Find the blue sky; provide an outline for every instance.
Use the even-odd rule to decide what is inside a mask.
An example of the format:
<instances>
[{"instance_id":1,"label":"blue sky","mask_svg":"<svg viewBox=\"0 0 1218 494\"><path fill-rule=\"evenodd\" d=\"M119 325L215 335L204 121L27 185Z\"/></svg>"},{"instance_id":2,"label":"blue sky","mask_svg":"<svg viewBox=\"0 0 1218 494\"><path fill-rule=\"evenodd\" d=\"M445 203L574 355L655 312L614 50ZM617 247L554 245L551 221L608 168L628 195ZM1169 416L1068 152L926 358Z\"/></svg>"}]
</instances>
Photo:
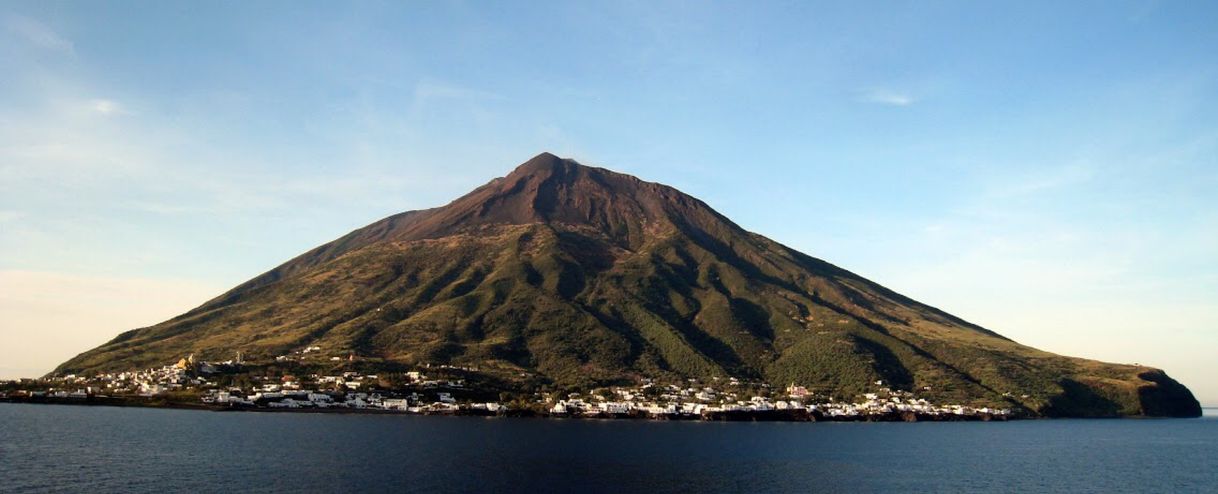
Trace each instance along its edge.
<instances>
[{"instance_id":1,"label":"blue sky","mask_svg":"<svg viewBox=\"0 0 1218 494\"><path fill-rule=\"evenodd\" d=\"M1194 389L1205 404L1218 401L1218 150L1218 5L1205 2L857 2L357 3L351 5L257 2L38 2L0 5L0 377L37 374L125 329L157 323L322 242L394 212L443 204L543 150L669 184L701 198L746 227L1041 349L1078 356L1161 366Z\"/></svg>"}]
</instances>

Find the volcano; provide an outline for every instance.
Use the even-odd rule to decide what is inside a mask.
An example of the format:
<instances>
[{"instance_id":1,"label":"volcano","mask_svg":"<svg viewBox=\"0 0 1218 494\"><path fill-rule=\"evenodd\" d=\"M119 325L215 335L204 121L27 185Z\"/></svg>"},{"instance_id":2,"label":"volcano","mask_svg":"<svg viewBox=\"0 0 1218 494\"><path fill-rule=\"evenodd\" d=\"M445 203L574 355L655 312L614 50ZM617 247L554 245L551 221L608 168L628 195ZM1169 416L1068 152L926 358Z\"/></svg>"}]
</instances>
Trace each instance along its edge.
<instances>
[{"instance_id":1,"label":"volcano","mask_svg":"<svg viewBox=\"0 0 1218 494\"><path fill-rule=\"evenodd\" d=\"M572 390L653 379L739 378L783 386L795 383L832 396L855 396L879 382L942 402L1013 407L1041 416L1198 416L1201 408L1189 390L1158 369L1066 357L1034 349L899 294L851 272L745 230L701 201L673 188L543 153L445 206L393 215L311 250L171 320L125 333L60 365L53 374L85 374L159 366L189 354L221 360L240 352L249 360L266 360L307 347L390 366L459 365Z\"/></svg>"}]
</instances>

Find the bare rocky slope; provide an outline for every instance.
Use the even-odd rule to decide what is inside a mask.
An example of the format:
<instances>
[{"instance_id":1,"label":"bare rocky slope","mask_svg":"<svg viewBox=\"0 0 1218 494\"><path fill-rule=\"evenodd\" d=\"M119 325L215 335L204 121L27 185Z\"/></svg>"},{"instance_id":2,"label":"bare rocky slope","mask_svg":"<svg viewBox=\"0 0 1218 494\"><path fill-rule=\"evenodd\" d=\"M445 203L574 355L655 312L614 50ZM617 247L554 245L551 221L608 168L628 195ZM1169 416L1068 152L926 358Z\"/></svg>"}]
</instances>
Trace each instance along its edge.
<instances>
[{"instance_id":1,"label":"bare rocky slope","mask_svg":"<svg viewBox=\"0 0 1218 494\"><path fill-rule=\"evenodd\" d=\"M445 206L393 215L307 252L182 315L156 325L130 331L61 365L54 373L87 373L162 365L187 354L224 360L239 350L252 359L265 359L315 344L331 352L399 366L426 363L459 364L572 388L631 382L640 377L738 377L764 380L780 387L797 382L822 393L849 396L866 391L877 380L937 401L1013 407L1043 416L1198 416L1201 409L1190 391L1158 369L1065 357L1033 349L896 293L855 274L741 228L699 200L670 187L544 153Z\"/></svg>"}]
</instances>

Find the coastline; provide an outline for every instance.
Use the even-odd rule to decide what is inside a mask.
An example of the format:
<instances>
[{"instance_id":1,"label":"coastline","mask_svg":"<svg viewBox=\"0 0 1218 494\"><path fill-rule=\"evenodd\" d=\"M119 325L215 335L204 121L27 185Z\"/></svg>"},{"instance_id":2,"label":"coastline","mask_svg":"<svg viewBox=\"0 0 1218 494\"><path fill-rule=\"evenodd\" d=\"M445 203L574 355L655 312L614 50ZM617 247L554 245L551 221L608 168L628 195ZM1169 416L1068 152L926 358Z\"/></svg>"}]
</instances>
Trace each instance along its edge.
<instances>
[{"instance_id":1,"label":"coastline","mask_svg":"<svg viewBox=\"0 0 1218 494\"><path fill-rule=\"evenodd\" d=\"M98 406L132 408L153 408L221 412L370 415L441 416L463 416L575 420L682 421L735 422L978 422L1026 420L1034 417L990 415L958 415L942 414L934 415L910 412L898 412L849 416L834 416L808 410L781 410L712 412L699 415L679 414L652 415L639 413L617 414L556 414L525 410L511 410L500 412L490 412L485 410L463 409L438 412L433 411L415 412L369 408L276 408L215 405L177 402L159 399L138 397L95 397L83 398L31 397L0 397L0 403L81 406Z\"/></svg>"},{"instance_id":2,"label":"coastline","mask_svg":"<svg viewBox=\"0 0 1218 494\"><path fill-rule=\"evenodd\" d=\"M958 415L942 414L934 415L910 412L848 416L834 416L803 410L781 410L714 412L701 415L675 414L657 416L640 413L616 414L556 414L531 410L510 410L502 412L468 409L416 412L370 408L277 408L216 405L212 404L172 401L148 397L93 397L85 398L31 397L9 397L0 398L0 403L19 404L101 407L166 409L216 412L361 415L423 416L459 416L501 418L522 418L568 420L724 422L998 422L1031 420L1126 419L1136 420L1181 418L1175 417L1128 416L1104 417L1043 417L1020 415ZM1203 407L1202 415L1193 418L1218 418L1218 407Z\"/></svg>"}]
</instances>

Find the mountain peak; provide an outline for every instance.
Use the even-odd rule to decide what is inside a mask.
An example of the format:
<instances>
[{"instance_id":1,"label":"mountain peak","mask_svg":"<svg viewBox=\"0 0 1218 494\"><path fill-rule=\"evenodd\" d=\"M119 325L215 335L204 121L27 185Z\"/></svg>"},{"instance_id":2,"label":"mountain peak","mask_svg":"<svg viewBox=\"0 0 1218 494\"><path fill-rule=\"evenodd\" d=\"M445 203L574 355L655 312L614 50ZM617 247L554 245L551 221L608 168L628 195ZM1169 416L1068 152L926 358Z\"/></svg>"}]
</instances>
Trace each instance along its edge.
<instances>
[{"instance_id":1,"label":"mountain peak","mask_svg":"<svg viewBox=\"0 0 1218 494\"><path fill-rule=\"evenodd\" d=\"M543 151L537 155L518 166L518 169L533 167L538 167L555 166L560 165L565 159L547 151Z\"/></svg>"},{"instance_id":2,"label":"mountain peak","mask_svg":"<svg viewBox=\"0 0 1218 494\"><path fill-rule=\"evenodd\" d=\"M549 152L543 152L530 159L520 165L507 176L511 177L544 174L551 174L557 171L565 171L574 168L583 168L584 166L572 160L562 158Z\"/></svg>"}]
</instances>

